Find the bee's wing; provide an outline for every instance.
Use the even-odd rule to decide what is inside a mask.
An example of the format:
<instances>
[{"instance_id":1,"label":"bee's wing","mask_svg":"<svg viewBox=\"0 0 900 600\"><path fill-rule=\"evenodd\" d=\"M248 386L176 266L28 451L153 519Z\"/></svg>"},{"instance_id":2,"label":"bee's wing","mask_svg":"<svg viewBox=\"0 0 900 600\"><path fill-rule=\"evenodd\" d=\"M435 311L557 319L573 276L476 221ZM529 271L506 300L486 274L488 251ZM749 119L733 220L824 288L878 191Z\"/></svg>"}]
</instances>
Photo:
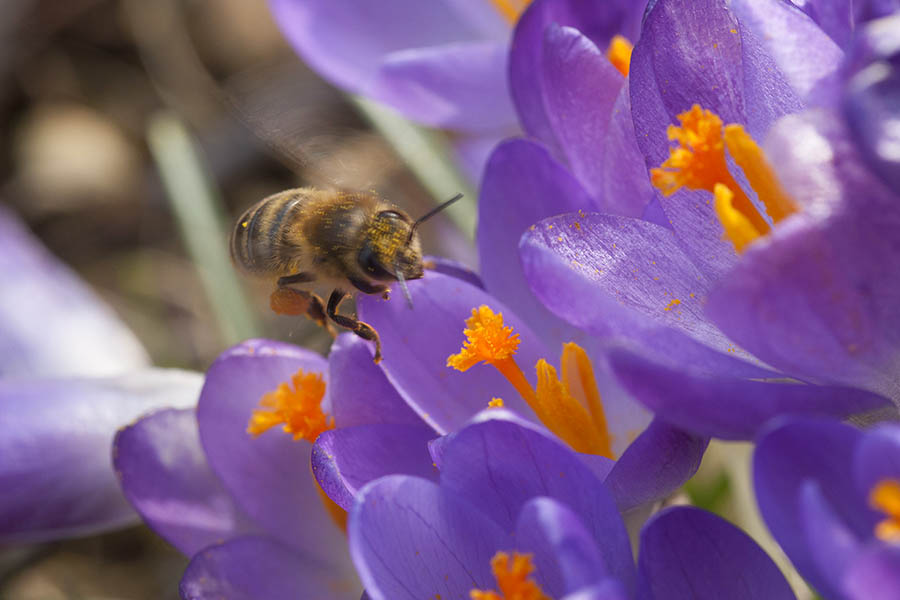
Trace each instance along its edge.
<instances>
[{"instance_id":1,"label":"bee's wing","mask_svg":"<svg viewBox=\"0 0 900 600\"><path fill-rule=\"evenodd\" d=\"M295 57L291 56L279 63L265 68L256 67L232 76L222 82L221 89L232 110L281 162L301 175L309 185L325 188L368 189L383 181L388 171L400 167L397 158L378 136L368 131L340 93L316 76Z\"/></svg>"}]
</instances>

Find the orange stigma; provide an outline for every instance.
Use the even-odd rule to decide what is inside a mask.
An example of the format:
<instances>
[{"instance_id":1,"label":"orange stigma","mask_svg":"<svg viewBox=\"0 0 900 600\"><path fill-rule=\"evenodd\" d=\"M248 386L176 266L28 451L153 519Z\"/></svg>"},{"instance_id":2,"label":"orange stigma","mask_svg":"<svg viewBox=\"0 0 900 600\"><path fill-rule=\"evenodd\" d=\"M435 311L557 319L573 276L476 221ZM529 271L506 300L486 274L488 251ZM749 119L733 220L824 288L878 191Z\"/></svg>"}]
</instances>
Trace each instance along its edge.
<instances>
[{"instance_id":1,"label":"orange stigma","mask_svg":"<svg viewBox=\"0 0 900 600\"><path fill-rule=\"evenodd\" d=\"M516 23L519 17L529 4L531 0L490 0L492 4L499 14L511 25Z\"/></svg>"},{"instance_id":2,"label":"orange stigma","mask_svg":"<svg viewBox=\"0 0 900 600\"><path fill-rule=\"evenodd\" d=\"M628 39L621 35L616 34L611 40L606 53L607 57L613 65L623 76L627 77L629 73L631 56L633 49L633 45Z\"/></svg>"},{"instance_id":3,"label":"orange stigma","mask_svg":"<svg viewBox=\"0 0 900 600\"><path fill-rule=\"evenodd\" d=\"M584 350L572 342L564 346L561 362L562 378L558 377L555 369L542 358L536 365L537 389L532 387L513 357L520 342L518 334L512 334L512 327L504 325L502 314L493 312L489 307L483 305L472 310L472 317L466 321L465 335L467 339L459 353L448 357L447 365L463 372L482 361L498 370L516 389L546 427L578 452L593 454L614 458L611 447L612 437L608 431L602 403L591 364Z\"/></svg>"},{"instance_id":4,"label":"orange stigma","mask_svg":"<svg viewBox=\"0 0 900 600\"><path fill-rule=\"evenodd\" d=\"M723 227L725 239L730 240L739 254L747 245L770 232L771 226L756 208L731 174L726 157L726 151L743 172L774 224L797 211L795 204L782 189L763 152L740 125L730 124L724 127L718 115L695 104L690 110L677 115L680 126L668 125L667 137L679 145L670 148L670 156L660 167L651 169L651 183L667 197L683 187L695 190L705 190L714 194L715 211Z\"/></svg>"},{"instance_id":5,"label":"orange stigma","mask_svg":"<svg viewBox=\"0 0 900 600\"><path fill-rule=\"evenodd\" d=\"M531 554L513 553L512 561L508 553L498 551L491 560L491 567L499 589L499 593L494 591L470 590L470 600L552 600L544 594L539 585L530 578L535 569L531 561Z\"/></svg>"},{"instance_id":6,"label":"orange stigma","mask_svg":"<svg viewBox=\"0 0 900 600\"><path fill-rule=\"evenodd\" d=\"M870 506L885 514L886 518L877 524L875 531L875 536L886 542L900 543L900 481L893 479L886 479L879 482L872 490L869 497Z\"/></svg>"},{"instance_id":7,"label":"orange stigma","mask_svg":"<svg viewBox=\"0 0 900 600\"><path fill-rule=\"evenodd\" d=\"M301 368L291 378L291 385L282 382L274 391L264 394L259 403L261 408L253 410L246 432L255 437L260 435L276 425L283 425L283 431L293 435L294 440L304 439L313 442L322 432L334 428L334 419L322 412L321 403L324 396L326 385L320 374L316 373L305 374Z\"/></svg>"}]
</instances>

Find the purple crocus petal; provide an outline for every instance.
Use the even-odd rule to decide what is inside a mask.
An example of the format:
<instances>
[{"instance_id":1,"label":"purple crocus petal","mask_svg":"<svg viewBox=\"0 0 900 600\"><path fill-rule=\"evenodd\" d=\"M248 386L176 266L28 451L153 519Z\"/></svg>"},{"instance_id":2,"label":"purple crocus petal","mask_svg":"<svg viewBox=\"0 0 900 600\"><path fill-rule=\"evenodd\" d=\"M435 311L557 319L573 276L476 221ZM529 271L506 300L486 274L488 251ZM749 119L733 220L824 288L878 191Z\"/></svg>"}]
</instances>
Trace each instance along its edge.
<instances>
[{"instance_id":1,"label":"purple crocus petal","mask_svg":"<svg viewBox=\"0 0 900 600\"><path fill-rule=\"evenodd\" d=\"M541 140L551 147L555 147L556 141L544 101L544 93L551 85L539 76L543 53L544 34L547 26L553 24L574 28L585 34L600 50L605 50L614 34L621 34L633 42L637 37L640 19L645 3L631 0L614 0L598 5L571 0L535 0L521 16L514 32L510 51L509 68L510 90L522 125L528 134Z\"/></svg>"},{"instance_id":2,"label":"purple crocus petal","mask_svg":"<svg viewBox=\"0 0 900 600\"><path fill-rule=\"evenodd\" d=\"M389 105L410 118L433 126L466 130L471 132L492 131L504 131L515 126L515 117L506 82L507 41L502 40L461 42L435 47L409 49L392 53L384 57L373 86L366 93Z\"/></svg>"},{"instance_id":3,"label":"purple crocus petal","mask_svg":"<svg viewBox=\"0 0 900 600\"><path fill-rule=\"evenodd\" d=\"M787 1L780 0L732 0L729 6L740 22L743 48L746 99L751 125L767 113L776 118L801 107L784 97L794 96L806 102L816 90L826 84L826 80L834 77L844 55L839 47L815 21ZM763 131L758 129L752 133L759 135ZM753 56L765 53L765 58Z\"/></svg>"},{"instance_id":4,"label":"purple crocus petal","mask_svg":"<svg viewBox=\"0 0 900 600\"><path fill-rule=\"evenodd\" d=\"M314 444L311 461L313 472L323 491L337 504L348 511L352 508L354 496L365 484L385 475L394 474L414 475L426 479L437 479L437 471L432 462L427 443L437 435L429 428L423 425L398 425L378 424L335 429L322 433Z\"/></svg>"},{"instance_id":5,"label":"purple crocus petal","mask_svg":"<svg viewBox=\"0 0 900 600\"><path fill-rule=\"evenodd\" d=\"M460 98L442 98L431 108L421 92L431 86L431 92L449 92L456 95L457 90L434 88L441 83L435 75L460 58L460 51L467 43L500 38L485 35L484 21L470 21L470 15L449 3L438 6L427 6L415 0L394 0L367 6L345 0L271 0L270 5L279 27L294 47L313 68L331 82L349 91L371 97L376 100L402 102L396 108L413 118L421 119L432 125L457 125L469 128L483 120L478 110L455 114L446 107ZM486 89L505 88L505 71L504 62L495 50L484 53L461 51L479 62L466 65L463 73L472 76L462 83L466 93L479 85L487 85ZM412 83L406 76L422 78L415 102L408 102L388 86L385 76L409 90ZM494 103L507 102L505 89L499 99L488 93L486 100ZM387 63L393 63L385 73L381 68Z\"/></svg>"},{"instance_id":6,"label":"purple crocus petal","mask_svg":"<svg viewBox=\"0 0 900 600\"><path fill-rule=\"evenodd\" d=\"M895 545L884 545L869 548L862 553L845 577L843 588L847 598L851 600L897 600L900 587L900 549Z\"/></svg>"},{"instance_id":7,"label":"purple crocus petal","mask_svg":"<svg viewBox=\"0 0 900 600\"><path fill-rule=\"evenodd\" d=\"M237 507L207 464L199 438L194 409L168 409L150 414L118 432L113 443L113 465L126 498L151 528L187 556L192 556L205 547L242 534L254 532L254 528Z\"/></svg>"},{"instance_id":8,"label":"purple crocus petal","mask_svg":"<svg viewBox=\"0 0 900 600\"><path fill-rule=\"evenodd\" d=\"M619 581L609 578L596 585L581 589L565 596L560 600L629 600L630 597Z\"/></svg>"},{"instance_id":9,"label":"purple crocus petal","mask_svg":"<svg viewBox=\"0 0 900 600\"><path fill-rule=\"evenodd\" d=\"M373 351L370 343L351 333L345 333L338 336L331 348L328 359L329 400L336 427L342 428L368 424L387 423L421 425L421 420L389 382L383 371L373 363Z\"/></svg>"},{"instance_id":10,"label":"purple crocus petal","mask_svg":"<svg viewBox=\"0 0 900 600\"><path fill-rule=\"evenodd\" d=\"M548 118L555 138L573 173L594 198L601 198L604 187L603 154L611 113L625 79L593 42L575 29L552 24L545 29L540 77L545 85L544 95Z\"/></svg>"},{"instance_id":11,"label":"purple crocus petal","mask_svg":"<svg viewBox=\"0 0 900 600\"><path fill-rule=\"evenodd\" d=\"M424 257L425 262L430 264L428 268L433 271L460 279L476 287L484 289L484 285L479 274L473 271L466 265L460 262L450 259L428 255Z\"/></svg>"},{"instance_id":12,"label":"purple crocus petal","mask_svg":"<svg viewBox=\"0 0 900 600\"><path fill-rule=\"evenodd\" d=\"M218 600L225 598L232 600L295 600L299 598L326 598L338 600L354 600L359 597L359 583L353 578L351 568L340 570L334 567L317 563L294 549L269 538L247 536L209 547L195 556L185 571L179 586L181 597L187 600Z\"/></svg>"},{"instance_id":13,"label":"purple crocus petal","mask_svg":"<svg viewBox=\"0 0 900 600\"><path fill-rule=\"evenodd\" d=\"M545 222L523 236L520 249L523 270L535 294L553 313L586 332L608 340L620 336L640 345L643 351L663 361L677 355L682 362L710 372L750 378L778 377L776 373L737 358L742 352L734 347L700 315L702 294L706 282L680 251L671 231L654 224L632 219L602 215L566 215ZM671 281L674 288L661 286L662 281ZM612 235L621 236L621 243L610 239ZM622 296L617 283L630 295ZM721 347L725 352L716 351L708 345ZM560 226L551 230L546 227L555 223ZM616 227L615 223L625 224L628 228ZM672 277L678 271L684 278Z\"/></svg>"},{"instance_id":14,"label":"purple crocus petal","mask_svg":"<svg viewBox=\"0 0 900 600\"><path fill-rule=\"evenodd\" d=\"M108 379L0 380L0 541L38 541L85 535L127 525L137 518L121 492L110 462L110 449L115 431L146 412L165 406L190 407L196 403L202 380L199 374L173 370L156 369Z\"/></svg>"},{"instance_id":15,"label":"purple crocus petal","mask_svg":"<svg viewBox=\"0 0 900 600\"><path fill-rule=\"evenodd\" d=\"M697 470L708 443L708 438L691 435L656 418L629 446L618 460L604 483L614 493L620 512L667 497L684 484Z\"/></svg>"},{"instance_id":16,"label":"purple crocus petal","mask_svg":"<svg viewBox=\"0 0 900 600\"><path fill-rule=\"evenodd\" d=\"M480 184L489 158L495 148L506 138L516 135L518 130L513 130L504 135L499 135L492 132L484 135L464 135L451 140L457 164L469 181L476 185Z\"/></svg>"},{"instance_id":17,"label":"purple crocus petal","mask_svg":"<svg viewBox=\"0 0 900 600\"><path fill-rule=\"evenodd\" d=\"M627 534L611 494L573 452L554 438L534 427L525 427L493 411L486 411L481 418L455 434L443 444L441 462L441 486L454 491L464 497L477 499L478 507L508 531L512 531L516 517L526 502L535 497L546 496L569 506L582 520L594 539L603 541L600 551L610 574L623 582L627 589L633 589L634 571Z\"/></svg>"},{"instance_id":18,"label":"purple crocus petal","mask_svg":"<svg viewBox=\"0 0 900 600\"><path fill-rule=\"evenodd\" d=\"M607 576L607 568L598 549L598 544L575 513L563 504L549 498L542 497L531 500L523 506L516 523L516 534L517 550L533 553L537 579L545 593L553 598L597 583Z\"/></svg>"},{"instance_id":19,"label":"purple crocus petal","mask_svg":"<svg viewBox=\"0 0 900 600\"><path fill-rule=\"evenodd\" d=\"M854 469L857 489L862 496L867 497L878 483L886 479L893 479L900 480L900 426L893 424L879 426L868 432L864 438L857 447L854 459Z\"/></svg>"},{"instance_id":20,"label":"purple crocus petal","mask_svg":"<svg viewBox=\"0 0 900 600\"><path fill-rule=\"evenodd\" d=\"M764 598L774 600L795 599L793 592L776 565L768 556L747 534L714 514L691 507L672 507L659 512L650 519L641 532L639 564L641 590L637 597L643 600L661 599L672 600L703 598L728 598L732 600L754 600Z\"/></svg>"},{"instance_id":21,"label":"purple crocus petal","mask_svg":"<svg viewBox=\"0 0 900 600\"><path fill-rule=\"evenodd\" d=\"M420 600L424 598L466 598L472 589L493 589L495 584L489 562L497 550L513 550L513 541L500 527L467 501L478 502L477 496L459 496L429 481L409 476L396 475L379 479L363 488L350 515L348 530L351 553L358 573L372 600Z\"/></svg>"},{"instance_id":22,"label":"purple crocus petal","mask_svg":"<svg viewBox=\"0 0 900 600\"><path fill-rule=\"evenodd\" d=\"M484 291L458 279L427 271L423 279L409 282L409 288L415 309L410 310L402 296L395 293L389 302L373 296L359 296L357 302L360 318L369 323L380 332L384 359L381 366L394 386L425 422L440 433L456 430L481 409L487 406L492 397L502 397L506 406L522 415L533 414L509 382L488 365L479 365L462 374L446 366L447 358L459 352L465 338L462 332L473 308L486 304L496 312L502 312L505 323L522 337L515 357L531 381L535 376L530 366L548 354L529 327L497 300ZM420 321L416 315L424 315Z\"/></svg>"},{"instance_id":23,"label":"purple crocus petal","mask_svg":"<svg viewBox=\"0 0 900 600\"><path fill-rule=\"evenodd\" d=\"M613 107L602 156L603 164L603 191L600 195L603 202L603 212L624 216L639 217L664 226L669 227L668 221L664 215L658 219L649 218L646 214L647 208L656 197L656 193L650 182L642 153L637 143L632 115L629 82L626 78Z\"/></svg>"},{"instance_id":24,"label":"purple crocus petal","mask_svg":"<svg viewBox=\"0 0 900 600\"><path fill-rule=\"evenodd\" d=\"M853 0L804 0L800 2L794 2L794 5L805 13L826 33L841 47L845 47L850 42L854 26L854 9L853 5L857 3Z\"/></svg>"},{"instance_id":25,"label":"purple crocus petal","mask_svg":"<svg viewBox=\"0 0 900 600\"><path fill-rule=\"evenodd\" d=\"M523 273L516 250L523 233L540 220L560 213L588 210L593 206L591 198L569 171L552 157L542 145L528 140L516 139L502 143L493 153L486 168L479 199L477 240L482 277L488 290L534 327L549 346L573 339L577 332L553 316L533 295Z\"/></svg>"},{"instance_id":26,"label":"purple crocus petal","mask_svg":"<svg viewBox=\"0 0 900 600\"><path fill-rule=\"evenodd\" d=\"M896 149L900 143L898 104L900 100L900 13L870 23L860 32L855 41L848 70L849 76L842 101L844 114L852 134L868 164L895 192L900 193L900 158Z\"/></svg>"},{"instance_id":27,"label":"purple crocus petal","mask_svg":"<svg viewBox=\"0 0 900 600\"><path fill-rule=\"evenodd\" d=\"M703 300L711 284L681 249L678 238L671 230L637 219L608 215L580 213L563 215L542 221L522 237L520 251L524 271L533 291L550 310L596 335L624 334L632 337L654 327L672 328L722 352L734 352L732 344L703 315Z\"/></svg>"},{"instance_id":28,"label":"purple crocus petal","mask_svg":"<svg viewBox=\"0 0 900 600\"><path fill-rule=\"evenodd\" d=\"M784 118L773 128L765 147L788 193L799 204L801 212L779 224L771 234L747 249L738 264L709 296L706 314L733 340L763 360L797 376L871 389L892 397L900 396L900 311L896 310L900 277L900 218L898 211L899 198L868 170L838 115L826 110L813 110Z\"/></svg>"},{"instance_id":29,"label":"purple crocus petal","mask_svg":"<svg viewBox=\"0 0 900 600\"><path fill-rule=\"evenodd\" d=\"M200 437L210 465L241 508L272 536L294 547L305 549L311 554L332 551L341 534L327 515L319 497L319 491L309 469L311 444L305 441L293 441L292 437L276 428L256 438L245 432L252 413L265 393L275 390L280 383L287 381L301 368L307 373L327 373L327 364L324 358L312 352L284 343L265 340L249 340L226 351L210 367L197 409Z\"/></svg>"},{"instance_id":30,"label":"purple crocus petal","mask_svg":"<svg viewBox=\"0 0 900 600\"><path fill-rule=\"evenodd\" d=\"M697 369L680 365L676 362L665 363L647 359L642 354L621 348L611 351L610 362L621 384L639 401L661 418L676 426L700 435L739 440L752 439L769 420L781 415L799 415L845 417L889 405L889 400L867 391L844 387L757 381L705 373Z\"/></svg>"},{"instance_id":31,"label":"purple crocus petal","mask_svg":"<svg viewBox=\"0 0 900 600\"><path fill-rule=\"evenodd\" d=\"M841 587L842 577L847 568L856 560L864 544L845 525L824 496L820 485L814 481L806 481L801 488L799 500L803 529L805 530L809 555L818 568L818 573L827 584L828 588L819 588L818 592L828 597L840 597L838 591Z\"/></svg>"},{"instance_id":32,"label":"purple crocus petal","mask_svg":"<svg viewBox=\"0 0 900 600\"><path fill-rule=\"evenodd\" d=\"M825 589L827 584L811 554L804 530L797 524L803 522L800 500L803 487L807 481L815 481L839 519L861 540L870 536L878 517L865 506L864 498L858 493L853 480L853 461L855 450L865 434L849 426L826 420L791 420L764 434L758 442L753 461L754 486L760 511L769 529L801 574L819 589Z\"/></svg>"},{"instance_id":33,"label":"purple crocus petal","mask_svg":"<svg viewBox=\"0 0 900 600\"><path fill-rule=\"evenodd\" d=\"M149 363L147 354L135 336L103 301L70 269L53 256L26 228L12 212L0 205L0 237L3 241L3 250L0 254L0 272L7 283L0 288L0 375L21 377L108 376L146 367Z\"/></svg>"}]
</instances>

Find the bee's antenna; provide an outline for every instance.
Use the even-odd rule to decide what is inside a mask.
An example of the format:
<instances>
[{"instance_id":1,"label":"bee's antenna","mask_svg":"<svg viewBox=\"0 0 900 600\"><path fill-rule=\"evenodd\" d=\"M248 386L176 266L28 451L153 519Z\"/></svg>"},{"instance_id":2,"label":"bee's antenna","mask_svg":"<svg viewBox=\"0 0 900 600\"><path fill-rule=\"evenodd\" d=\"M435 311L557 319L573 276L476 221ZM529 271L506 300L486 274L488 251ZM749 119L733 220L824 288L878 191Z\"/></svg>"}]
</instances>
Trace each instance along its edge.
<instances>
[{"instance_id":1,"label":"bee's antenna","mask_svg":"<svg viewBox=\"0 0 900 600\"><path fill-rule=\"evenodd\" d=\"M405 279L397 263L395 263L394 266L395 275L399 283L404 296L410 309L414 308L411 296Z\"/></svg>"},{"instance_id":2,"label":"bee's antenna","mask_svg":"<svg viewBox=\"0 0 900 600\"><path fill-rule=\"evenodd\" d=\"M408 237L407 244L411 241L416 229L420 224L449 206L463 197L464 193L458 193L450 199L442 203L417 219L412 226Z\"/></svg>"}]
</instances>

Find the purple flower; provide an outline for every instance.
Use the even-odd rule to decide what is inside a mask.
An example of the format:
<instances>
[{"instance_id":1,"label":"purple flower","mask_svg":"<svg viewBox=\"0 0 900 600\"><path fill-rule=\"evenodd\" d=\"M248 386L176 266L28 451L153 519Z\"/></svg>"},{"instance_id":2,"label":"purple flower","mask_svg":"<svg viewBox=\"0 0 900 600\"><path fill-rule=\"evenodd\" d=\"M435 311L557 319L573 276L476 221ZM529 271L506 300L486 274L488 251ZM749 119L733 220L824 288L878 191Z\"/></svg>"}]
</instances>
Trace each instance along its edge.
<instances>
[{"instance_id":1,"label":"purple flower","mask_svg":"<svg viewBox=\"0 0 900 600\"><path fill-rule=\"evenodd\" d=\"M594 350L598 347L595 341L563 323L553 337L541 338L514 312L478 286L438 273L430 272L421 280L409 284L415 310L410 311L401 299L358 298L359 316L380 330L384 360L379 366L408 405L439 434L452 434L499 397L505 408L544 426L592 462L609 465L603 476L624 511L668 496L695 472L708 441L657 421L613 383ZM379 475L358 470L353 484L348 486L343 475L349 467L340 463L341 455L331 444L360 448L371 447L381 434L375 429L365 430L341 429L321 437L313 461L319 481L337 503L349 509L354 491ZM576 335L565 346L556 340L568 333ZM469 350L457 356L467 335ZM409 472L387 464L385 472ZM491 366L472 366L482 360Z\"/></svg>"},{"instance_id":2,"label":"purple flower","mask_svg":"<svg viewBox=\"0 0 900 600\"><path fill-rule=\"evenodd\" d=\"M693 2L661 0L650 7L633 53L627 84L613 105L621 115L628 96L633 133L606 125L602 138L575 135L599 127L590 100L601 92L589 85L600 77L578 77L556 89L566 108L555 115L571 123L572 136L556 136L571 170L534 142L510 141L496 150L485 175L480 208L479 245L486 287L534 324L541 310L522 289L530 289L553 314L609 343L611 367L625 388L664 419L700 434L749 439L767 419L782 413L811 413L841 416L874 409L888 402L881 396L899 397L894 301L897 266L897 200L868 171L837 116L823 111L783 118L812 102L833 101L842 52L808 16L783 2ZM544 38L544 54L578 72L601 73L604 57L576 30L549 28ZM608 165L593 180L571 159ZM523 231L519 256L525 276L505 252ZM764 154L752 140L770 131ZM527 229L528 222L569 211ZM637 180L618 185L615 173ZM774 382L787 376L806 383Z\"/></svg>"},{"instance_id":3,"label":"purple flower","mask_svg":"<svg viewBox=\"0 0 900 600\"><path fill-rule=\"evenodd\" d=\"M518 0L500 0L489 2L463 0L445 3L424 3L414 0L393 0L367 5L345 0L271 0L271 8L284 34L309 65L338 87L389 105L408 117L426 124L474 133L507 132L515 130L515 117L507 90L506 75L507 53L511 29L526 2Z\"/></svg>"},{"instance_id":4,"label":"purple flower","mask_svg":"<svg viewBox=\"0 0 900 600\"><path fill-rule=\"evenodd\" d=\"M800 573L825 597L836 599L894 598L900 588L900 435L900 427L895 424L883 425L866 432L839 423L821 420L794 419L780 422L760 437L754 457L754 485L760 510L770 530Z\"/></svg>"},{"instance_id":5,"label":"purple flower","mask_svg":"<svg viewBox=\"0 0 900 600\"><path fill-rule=\"evenodd\" d=\"M182 596L190 599L229 597L286 598L303 591L314 597L359 598L359 586L348 559L342 528L343 511L325 498L309 471L311 443L324 428L393 422L416 430L424 441L434 435L405 405L376 366L366 343L347 333L338 338L327 361L319 355L287 344L262 340L249 340L225 352L209 368L196 410L163 410L146 416L116 435L113 459L125 496L151 528L192 559L181 583ZM279 424L289 434L268 430Z\"/></svg>"},{"instance_id":6,"label":"purple flower","mask_svg":"<svg viewBox=\"0 0 900 600\"><path fill-rule=\"evenodd\" d=\"M149 368L146 353L131 331L114 314L70 269L53 257L11 212L0 206L0 237L3 241L0 266L6 284L0 287L0 542L36 542L91 534L135 523L137 516L120 493L108 453L115 430L144 413L160 406L193 406L200 388L200 375L180 371Z\"/></svg>"},{"instance_id":7,"label":"purple flower","mask_svg":"<svg viewBox=\"0 0 900 600\"><path fill-rule=\"evenodd\" d=\"M372 600L428 598L523 599L567 598L794 598L791 590L774 564L749 537L716 516L693 508L670 508L656 515L644 526L640 538L640 555L636 569L629 540L613 497L593 472L570 450L531 425L501 410L488 410L463 429L432 444L431 453L440 473L438 482L412 476L396 475L379 479L362 488L350 514L348 533L352 558ZM503 595L490 592L498 587Z\"/></svg>"}]
</instances>

